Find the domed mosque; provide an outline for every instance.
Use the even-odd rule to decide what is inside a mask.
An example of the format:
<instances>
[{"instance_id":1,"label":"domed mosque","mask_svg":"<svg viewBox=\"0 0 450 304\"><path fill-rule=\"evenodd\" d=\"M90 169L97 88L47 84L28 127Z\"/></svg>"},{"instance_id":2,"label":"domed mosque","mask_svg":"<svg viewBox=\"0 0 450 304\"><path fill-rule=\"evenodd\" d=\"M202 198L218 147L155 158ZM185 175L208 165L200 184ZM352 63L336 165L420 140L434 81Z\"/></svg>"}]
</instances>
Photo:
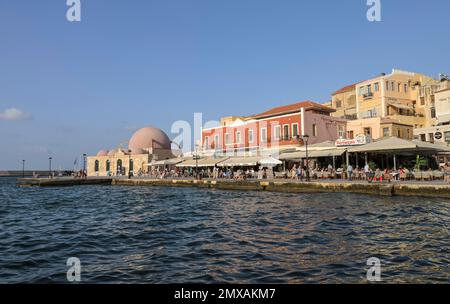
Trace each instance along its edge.
<instances>
[{"instance_id":1,"label":"domed mosque","mask_svg":"<svg viewBox=\"0 0 450 304\"><path fill-rule=\"evenodd\" d=\"M174 156L171 150L171 141L167 135L159 128L149 126L137 130L132 136L128 142L128 149L124 149L120 144L118 148L107 150L101 150L94 156L87 157L87 170L88 176L122 176L135 175L148 172L148 164L152 161L173 158Z\"/></svg>"}]
</instances>

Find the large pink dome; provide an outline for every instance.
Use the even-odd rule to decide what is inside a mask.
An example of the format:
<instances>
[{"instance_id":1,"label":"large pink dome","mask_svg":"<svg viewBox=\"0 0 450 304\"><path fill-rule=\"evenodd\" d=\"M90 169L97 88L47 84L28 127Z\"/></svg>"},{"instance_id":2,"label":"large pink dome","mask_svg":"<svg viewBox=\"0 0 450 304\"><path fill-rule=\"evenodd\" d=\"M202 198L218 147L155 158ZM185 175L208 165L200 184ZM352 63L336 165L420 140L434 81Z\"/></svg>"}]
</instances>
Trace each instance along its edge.
<instances>
[{"instance_id":1,"label":"large pink dome","mask_svg":"<svg viewBox=\"0 0 450 304\"><path fill-rule=\"evenodd\" d=\"M161 130L157 128L148 126L150 127L145 127L135 132L131 138L128 145L131 151L137 151L140 149L147 150L152 148L159 149L166 149L171 150L171 142L168 136Z\"/></svg>"},{"instance_id":2,"label":"large pink dome","mask_svg":"<svg viewBox=\"0 0 450 304\"><path fill-rule=\"evenodd\" d=\"M100 150L97 154L97 156L107 156L109 151L105 150Z\"/></svg>"}]
</instances>

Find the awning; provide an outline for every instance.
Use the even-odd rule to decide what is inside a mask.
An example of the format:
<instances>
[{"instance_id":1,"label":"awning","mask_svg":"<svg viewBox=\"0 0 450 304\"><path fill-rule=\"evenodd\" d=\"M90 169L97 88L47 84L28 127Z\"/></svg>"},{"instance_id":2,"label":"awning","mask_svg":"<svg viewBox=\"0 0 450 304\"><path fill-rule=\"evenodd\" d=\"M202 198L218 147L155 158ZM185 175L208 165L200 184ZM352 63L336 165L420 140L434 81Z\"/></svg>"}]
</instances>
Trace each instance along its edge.
<instances>
[{"instance_id":1,"label":"awning","mask_svg":"<svg viewBox=\"0 0 450 304\"><path fill-rule=\"evenodd\" d=\"M174 165L182 162L186 159L184 158L175 158L171 159L168 159L164 160L154 161L150 163L147 164L147 166L157 166Z\"/></svg>"},{"instance_id":2,"label":"awning","mask_svg":"<svg viewBox=\"0 0 450 304\"><path fill-rule=\"evenodd\" d=\"M217 165L217 166L224 167L234 167L257 166L259 162L264 157L232 157L218 164Z\"/></svg>"},{"instance_id":3,"label":"awning","mask_svg":"<svg viewBox=\"0 0 450 304\"><path fill-rule=\"evenodd\" d=\"M450 120L450 114L445 114L447 115L441 115L437 117L438 119L438 123L444 124L442 123L448 123Z\"/></svg>"},{"instance_id":4,"label":"awning","mask_svg":"<svg viewBox=\"0 0 450 304\"><path fill-rule=\"evenodd\" d=\"M189 159L183 162L176 165L176 167L197 167L195 166L202 167L213 167L222 162L228 159L228 157L221 157L217 158L213 157L204 157L206 158L201 158L197 161L194 159Z\"/></svg>"},{"instance_id":5,"label":"awning","mask_svg":"<svg viewBox=\"0 0 450 304\"><path fill-rule=\"evenodd\" d=\"M411 106L404 104L396 102L391 102L393 103L389 103L389 105L394 107L398 109L402 109L407 110L414 111L414 108L415 107Z\"/></svg>"},{"instance_id":6,"label":"awning","mask_svg":"<svg viewBox=\"0 0 450 304\"><path fill-rule=\"evenodd\" d=\"M326 157L341 156L345 153L346 149L339 149L335 148L335 149L322 150L318 150L308 151L308 158L317 158ZM280 155L280 159L285 160L293 160L306 159L306 151L296 151L298 152L288 153L284 153Z\"/></svg>"},{"instance_id":7,"label":"awning","mask_svg":"<svg viewBox=\"0 0 450 304\"><path fill-rule=\"evenodd\" d=\"M283 163L279 160L272 157L267 157L262 159L258 162L258 163L263 166L270 167L274 167Z\"/></svg>"},{"instance_id":8,"label":"awning","mask_svg":"<svg viewBox=\"0 0 450 304\"><path fill-rule=\"evenodd\" d=\"M398 151L411 152L445 152L450 151L450 147L444 145L427 143L428 142L415 141L411 141L394 137L383 139L361 146L348 149L349 153L364 152L382 153Z\"/></svg>"}]
</instances>

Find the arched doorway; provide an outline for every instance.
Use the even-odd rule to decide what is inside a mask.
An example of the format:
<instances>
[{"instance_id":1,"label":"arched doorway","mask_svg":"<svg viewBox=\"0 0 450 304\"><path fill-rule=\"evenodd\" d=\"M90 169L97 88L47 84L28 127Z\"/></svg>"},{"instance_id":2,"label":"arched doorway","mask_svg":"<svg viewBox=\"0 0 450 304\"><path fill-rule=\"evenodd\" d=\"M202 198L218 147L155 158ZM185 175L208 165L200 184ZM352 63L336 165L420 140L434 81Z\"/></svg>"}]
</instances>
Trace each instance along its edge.
<instances>
[{"instance_id":1,"label":"arched doorway","mask_svg":"<svg viewBox=\"0 0 450 304\"><path fill-rule=\"evenodd\" d=\"M99 171L99 161L97 160L95 160L94 169L94 170L97 174Z\"/></svg>"},{"instance_id":2,"label":"arched doorway","mask_svg":"<svg viewBox=\"0 0 450 304\"><path fill-rule=\"evenodd\" d=\"M133 159L130 159L129 162L129 175L132 176L134 175L134 163Z\"/></svg>"},{"instance_id":3,"label":"arched doorway","mask_svg":"<svg viewBox=\"0 0 450 304\"><path fill-rule=\"evenodd\" d=\"M108 159L106 162L106 172L109 177L110 174L110 162Z\"/></svg>"},{"instance_id":4,"label":"arched doorway","mask_svg":"<svg viewBox=\"0 0 450 304\"><path fill-rule=\"evenodd\" d=\"M122 165L122 160L120 159L118 160L117 161L117 166L116 166L117 168L116 175L122 175L123 166Z\"/></svg>"}]
</instances>

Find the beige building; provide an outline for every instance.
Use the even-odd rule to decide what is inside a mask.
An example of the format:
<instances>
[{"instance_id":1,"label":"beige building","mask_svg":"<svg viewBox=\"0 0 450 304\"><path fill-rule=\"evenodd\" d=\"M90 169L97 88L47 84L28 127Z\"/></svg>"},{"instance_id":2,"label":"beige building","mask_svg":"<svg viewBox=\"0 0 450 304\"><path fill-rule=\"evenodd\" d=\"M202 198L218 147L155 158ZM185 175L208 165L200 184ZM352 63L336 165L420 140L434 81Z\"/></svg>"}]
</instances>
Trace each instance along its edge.
<instances>
[{"instance_id":1,"label":"beige building","mask_svg":"<svg viewBox=\"0 0 450 304\"><path fill-rule=\"evenodd\" d=\"M171 150L171 142L168 136L160 129L152 127L145 127L135 132L128 142L128 150L121 147L110 150L102 150L98 152L96 156L87 157L87 176L122 176L137 175L147 173L149 169L148 164L152 161L168 159L174 157Z\"/></svg>"},{"instance_id":2,"label":"beige building","mask_svg":"<svg viewBox=\"0 0 450 304\"><path fill-rule=\"evenodd\" d=\"M364 135L369 137L375 140L378 139L390 137L397 137L409 140L413 140L413 128L411 125L403 124L395 120L389 119L387 118L376 117L372 118L353 120L347 122L347 138L352 139L360 135Z\"/></svg>"},{"instance_id":3,"label":"beige building","mask_svg":"<svg viewBox=\"0 0 450 304\"><path fill-rule=\"evenodd\" d=\"M429 127L423 128L419 128L414 130L414 137L419 140L434 143L441 143L450 144L450 82L449 77L443 76L441 80L440 87L434 94L435 103L436 121L435 125Z\"/></svg>"},{"instance_id":4,"label":"beige building","mask_svg":"<svg viewBox=\"0 0 450 304\"><path fill-rule=\"evenodd\" d=\"M356 92L356 83L345 87L333 93L330 107L331 107L337 111L331 116L352 120L357 119Z\"/></svg>"}]
</instances>

